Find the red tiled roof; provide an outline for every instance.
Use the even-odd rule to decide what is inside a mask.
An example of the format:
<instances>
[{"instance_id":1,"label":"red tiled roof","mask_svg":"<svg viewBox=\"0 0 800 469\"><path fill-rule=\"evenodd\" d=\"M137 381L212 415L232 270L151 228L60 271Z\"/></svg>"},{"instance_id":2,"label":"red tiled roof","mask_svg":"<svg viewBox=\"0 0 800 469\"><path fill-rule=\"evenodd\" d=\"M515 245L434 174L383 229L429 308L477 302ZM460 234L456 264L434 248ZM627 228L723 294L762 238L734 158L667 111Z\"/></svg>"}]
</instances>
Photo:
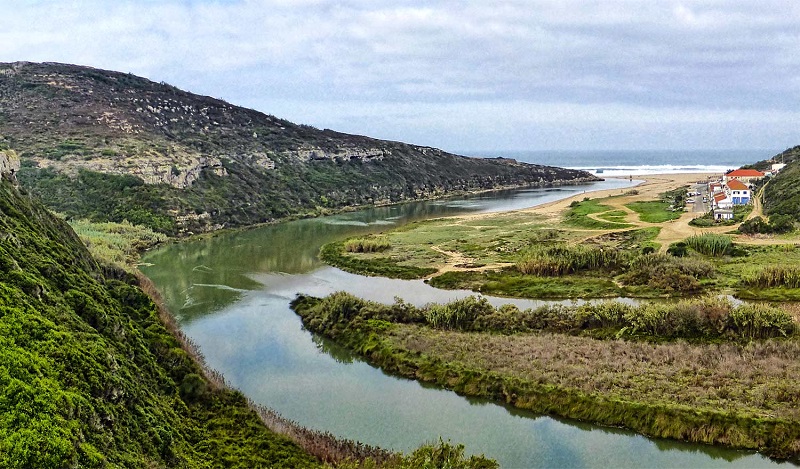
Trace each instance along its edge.
<instances>
[{"instance_id":1,"label":"red tiled roof","mask_svg":"<svg viewBox=\"0 0 800 469\"><path fill-rule=\"evenodd\" d=\"M726 199L727 197L725 194L721 193L720 194L716 194L714 197L714 201L717 202L719 202Z\"/></svg>"},{"instance_id":2,"label":"red tiled roof","mask_svg":"<svg viewBox=\"0 0 800 469\"><path fill-rule=\"evenodd\" d=\"M750 169L738 169L730 172L725 175L728 177L763 177L764 173L756 170Z\"/></svg>"},{"instance_id":3,"label":"red tiled roof","mask_svg":"<svg viewBox=\"0 0 800 469\"><path fill-rule=\"evenodd\" d=\"M745 184L740 181L736 180L732 180L727 183L727 186L732 190L748 190L748 188Z\"/></svg>"}]
</instances>

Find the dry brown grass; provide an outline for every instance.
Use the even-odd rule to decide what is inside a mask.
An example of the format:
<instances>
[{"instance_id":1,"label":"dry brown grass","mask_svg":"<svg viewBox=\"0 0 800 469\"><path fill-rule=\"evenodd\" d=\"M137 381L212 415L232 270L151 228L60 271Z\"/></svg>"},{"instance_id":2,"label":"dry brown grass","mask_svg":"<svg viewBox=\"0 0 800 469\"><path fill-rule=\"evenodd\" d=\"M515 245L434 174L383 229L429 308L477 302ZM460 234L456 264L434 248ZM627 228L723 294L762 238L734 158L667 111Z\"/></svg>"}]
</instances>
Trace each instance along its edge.
<instances>
[{"instance_id":1,"label":"dry brown grass","mask_svg":"<svg viewBox=\"0 0 800 469\"><path fill-rule=\"evenodd\" d=\"M695 345L683 342L656 344L618 340L602 341L589 338L546 333L511 335L482 334L439 331L415 326L401 325L396 327L391 339L396 346L435 357L447 362L458 362L467 368L487 370L541 384L552 384L578 390L588 394L602 393L607 397L652 404L666 404L735 412L740 415L800 419L800 381L793 378L800 375L800 344L796 341L779 341L755 342L745 345L727 343Z\"/></svg>"}]
</instances>

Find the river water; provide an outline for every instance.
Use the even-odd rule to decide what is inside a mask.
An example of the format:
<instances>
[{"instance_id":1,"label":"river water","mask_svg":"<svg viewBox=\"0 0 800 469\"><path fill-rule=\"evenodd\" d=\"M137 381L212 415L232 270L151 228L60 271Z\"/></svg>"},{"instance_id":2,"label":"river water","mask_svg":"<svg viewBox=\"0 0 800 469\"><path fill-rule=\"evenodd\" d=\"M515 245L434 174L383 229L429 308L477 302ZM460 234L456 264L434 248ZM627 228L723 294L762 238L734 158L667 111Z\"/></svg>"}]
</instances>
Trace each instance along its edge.
<instances>
[{"instance_id":1,"label":"river water","mask_svg":"<svg viewBox=\"0 0 800 469\"><path fill-rule=\"evenodd\" d=\"M141 270L154 281L184 332L198 344L209 365L223 373L227 381L256 402L269 407L304 426L389 449L408 451L439 438L465 444L468 453L483 453L499 461L502 467L761 467L777 464L759 454L680 442L649 439L627 431L547 417L480 400L464 398L451 392L387 375L332 343L304 330L298 317L288 307L297 292L322 296L340 289L376 301L391 302L396 295L413 304L446 301L472 294L466 291L447 291L431 288L423 282L362 277L325 266L316 258L320 247L327 242L358 234L374 232L419 219L458 214L519 209L594 190L629 187L638 181L611 180L583 186L498 192L452 200L428 201L373 209L327 217L295 221L169 245L144 255ZM543 302L489 298L495 304L513 302L524 308Z\"/></svg>"}]
</instances>

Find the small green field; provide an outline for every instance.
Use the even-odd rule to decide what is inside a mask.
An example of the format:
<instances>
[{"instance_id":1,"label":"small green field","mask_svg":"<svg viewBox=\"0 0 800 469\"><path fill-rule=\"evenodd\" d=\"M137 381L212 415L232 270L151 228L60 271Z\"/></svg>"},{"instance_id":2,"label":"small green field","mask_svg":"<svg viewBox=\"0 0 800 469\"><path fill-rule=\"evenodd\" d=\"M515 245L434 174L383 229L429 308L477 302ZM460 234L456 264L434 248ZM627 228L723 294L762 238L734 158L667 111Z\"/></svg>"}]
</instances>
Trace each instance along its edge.
<instances>
[{"instance_id":1,"label":"small green field","mask_svg":"<svg viewBox=\"0 0 800 469\"><path fill-rule=\"evenodd\" d=\"M634 226L625 222L626 212L619 210L615 210L610 206L602 204L595 200L586 199L580 202L573 202L564 217L562 224L568 227L593 230L603 230L624 229Z\"/></svg>"},{"instance_id":2,"label":"small green field","mask_svg":"<svg viewBox=\"0 0 800 469\"><path fill-rule=\"evenodd\" d=\"M681 211L670 211L670 205L668 202L660 201L645 201L641 202L634 202L624 205L639 214L639 218L642 222L653 223L662 223L668 221L677 219L681 217L682 213Z\"/></svg>"}]
</instances>

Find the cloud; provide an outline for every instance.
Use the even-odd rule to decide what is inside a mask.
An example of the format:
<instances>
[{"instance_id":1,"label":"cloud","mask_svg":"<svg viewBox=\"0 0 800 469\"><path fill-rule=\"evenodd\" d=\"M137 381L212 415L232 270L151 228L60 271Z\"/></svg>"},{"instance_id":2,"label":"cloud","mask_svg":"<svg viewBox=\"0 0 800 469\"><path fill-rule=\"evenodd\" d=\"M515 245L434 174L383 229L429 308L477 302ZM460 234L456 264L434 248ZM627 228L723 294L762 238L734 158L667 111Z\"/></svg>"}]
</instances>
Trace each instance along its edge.
<instances>
[{"instance_id":1,"label":"cloud","mask_svg":"<svg viewBox=\"0 0 800 469\"><path fill-rule=\"evenodd\" d=\"M454 106L462 114L478 117L487 109L508 116L508 131L524 132L531 115L568 116L560 123L575 129L618 122L641 123L642 112L673 116L677 110L725 125L726 116L749 114L771 122L783 117L794 121L800 86L794 74L800 64L799 3L789 0L652 2L644 0L597 1L551 0L484 2L346 0L333 3L319 0L163 1L81 1L73 2L41 1L0 5L0 16L12 19L0 33L0 60L64 61L131 72L241 104L258 104L264 112L278 114L283 105L300 121L334 127L367 108L384 114L368 116L360 133L370 133L392 108L427 110L427 116L414 113L434 129L458 133L438 139L444 142L481 134L466 123L457 128L440 121ZM435 142L437 138L406 126L414 123L398 121L396 133ZM592 113L574 112L588 105ZM613 134L617 141L624 143L624 135ZM683 119L689 126L696 117Z\"/></svg>"}]
</instances>

